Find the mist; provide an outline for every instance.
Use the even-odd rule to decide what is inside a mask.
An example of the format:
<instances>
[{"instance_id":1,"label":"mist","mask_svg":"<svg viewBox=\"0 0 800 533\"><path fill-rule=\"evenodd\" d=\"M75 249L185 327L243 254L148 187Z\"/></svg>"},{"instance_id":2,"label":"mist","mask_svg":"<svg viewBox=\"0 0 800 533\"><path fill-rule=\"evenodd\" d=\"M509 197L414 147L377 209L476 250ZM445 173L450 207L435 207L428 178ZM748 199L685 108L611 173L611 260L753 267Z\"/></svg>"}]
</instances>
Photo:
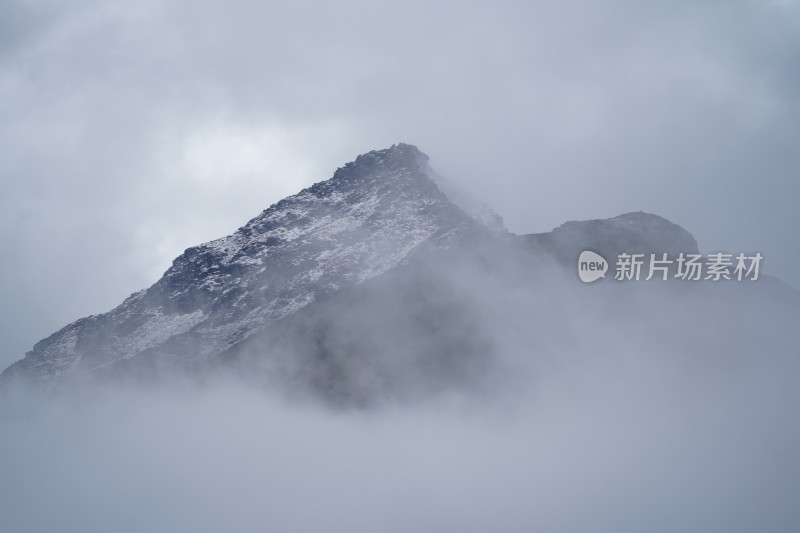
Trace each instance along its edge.
<instances>
[{"instance_id":1,"label":"mist","mask_svg":"<svg viewBox=\"0 0 800 533\"><path fill-rule=\"evenodd\" d=\"M505 256L502 267L459 259L460 268L440 258L422 270L411 269L346 301L359 305L319 307L326 320L342 320L346 328L321 340L332 343L348 332L350 366L337 366L339 394L345 386L356 401L337 401L309 372L329 364L284 341L281 351L261 338L254 352L264 364L256 372L207 374L201 379L170 379L154 382L98 383L48 394L6 390L0 410L0 513L9 531L410 531L562 531L566 532L795 531L800 517L796 504L800 486L798 406L797 299L771 284L613 284L587 287L547 262L534 266ZM464 319L473 331L461 353L433 352L433 359L420 322L395 320L404 312L411 316L442 303L471 310L458 320L438 324L440 338L464 337ZM399 290L407 282L447 281L416 311ZM382 318L397 329L407 346L390 337L388 350L361 351L361 347L383 347ZM379 312L381 318L358 330L353 324ZM397 317L384 312L396 304ZM333 343L328 357L338 357Z\"/></svg>"}]
</instances>

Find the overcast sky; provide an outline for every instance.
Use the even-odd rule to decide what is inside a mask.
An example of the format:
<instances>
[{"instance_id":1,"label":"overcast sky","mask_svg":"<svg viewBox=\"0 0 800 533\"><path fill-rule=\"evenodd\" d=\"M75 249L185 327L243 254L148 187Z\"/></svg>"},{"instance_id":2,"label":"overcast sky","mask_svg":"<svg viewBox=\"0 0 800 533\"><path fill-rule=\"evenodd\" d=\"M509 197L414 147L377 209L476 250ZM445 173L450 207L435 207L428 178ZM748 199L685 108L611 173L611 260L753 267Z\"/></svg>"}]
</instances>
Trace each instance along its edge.
<instances>
[{"instance_id":1,"label":"overcast sky","mask_svg":"<svg viewBox=\"0 0 800 533\"><path fill-rule=\"evenodd\" d=\"M791 277L798 262L800 125L800 4L791 0L758 1L448 2L341 2L67 1L0 0L0 242L3 252L0 281L0 367L20 358L36 341L78 317L110 310L130 293L152 284L184 248L228 234L277 200L323 178L360 153L402 141L420 146L438 171L463 185L500 212L512 232L545 232L567 220L607 217L638 209L660 214L692 231L703 250L762 251L765 270L797 286Z\"/></svg>"}]
</instances>

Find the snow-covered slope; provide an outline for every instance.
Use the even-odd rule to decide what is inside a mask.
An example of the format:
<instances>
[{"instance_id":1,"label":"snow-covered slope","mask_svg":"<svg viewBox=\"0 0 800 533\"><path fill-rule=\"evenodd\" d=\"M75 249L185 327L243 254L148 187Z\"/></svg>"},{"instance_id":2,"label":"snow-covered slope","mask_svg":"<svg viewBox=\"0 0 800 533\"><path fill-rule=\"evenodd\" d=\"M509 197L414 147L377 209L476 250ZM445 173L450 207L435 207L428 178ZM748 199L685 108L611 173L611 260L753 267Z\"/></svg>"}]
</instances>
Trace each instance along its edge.
<instances>
[{"instance_id":1,"label":"snow-covered slope","mask_svg":"<svg viewBox=\"0 0 800 533\"><path fill-rule=\"evenodd\" d=\"M411 145L399 144L387 149L370 152L337 170L331 179L314 185L271 206L232 235L184 251L156 284L131 296L111 312L80 319L36 344L31 352L4 372L3 377L20 376L50 383L68 375L94 371L122 360L156 354L164 366L186 367L201 362L235 344L266 325L294 313L322 295L377 276L427 247L444 248L487 232L504 230L494 214L490 228L484 224L485 211L479 220L458 207L435 185L425 155Z\"/></svg>"}]
</instances>

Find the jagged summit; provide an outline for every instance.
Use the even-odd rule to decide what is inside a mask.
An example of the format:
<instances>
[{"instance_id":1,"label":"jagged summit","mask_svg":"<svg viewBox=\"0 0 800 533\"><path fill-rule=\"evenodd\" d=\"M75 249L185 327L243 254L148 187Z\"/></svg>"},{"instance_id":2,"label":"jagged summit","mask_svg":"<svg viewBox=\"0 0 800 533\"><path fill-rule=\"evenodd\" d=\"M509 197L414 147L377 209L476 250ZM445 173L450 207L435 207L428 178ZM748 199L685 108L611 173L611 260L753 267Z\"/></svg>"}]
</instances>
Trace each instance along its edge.
<instances>
[{"instance_id":1,"label":"jagged summit","mask_svg":"<svg viewBox=\"0 0 800 533\"><path fill-rule=\"evenodd\" d=\"M354 160L337 169L331 179L320 183L328 183L335 184L345 181L354 179L378 172L390 173L399 169L414 171L426 172L429 157L411 144L399 143L385 149L375 150L360 155Z\"/></svg>"},{"instance_id":2,"label":"jagged summit","mask_svg":"<svg viewBox=\"0 0 800 533\"><path fill-rule=\"evenodd\" d=\"M408 168L416 167L421 170L426 166L429 160L428 156L419 150L416 146L404 143L398 143L388 148L379 150L374 150L358 156L354 162L347 165L364 166L372 164L384 165L388 167L393 167L404 166Z\"/></svg>"}]
</instances>

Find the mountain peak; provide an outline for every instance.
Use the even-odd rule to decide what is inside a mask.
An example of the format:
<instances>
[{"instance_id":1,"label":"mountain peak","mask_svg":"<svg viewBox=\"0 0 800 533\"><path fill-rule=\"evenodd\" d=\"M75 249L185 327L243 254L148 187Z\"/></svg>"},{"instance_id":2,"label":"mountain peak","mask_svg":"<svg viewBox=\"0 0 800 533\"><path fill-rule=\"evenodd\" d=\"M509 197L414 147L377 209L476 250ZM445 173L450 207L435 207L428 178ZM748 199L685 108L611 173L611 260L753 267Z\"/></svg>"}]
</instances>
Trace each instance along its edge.
<instances>
[{"instance_id":1,"label":"mountain peak","mask_svg":"<svg viewBox=\"0 0 800 533\"><path fill-rule=\"evenodd\" d=\"M77 373L91 373L112 365L130 365L139 360L154 361L157 367L184 368L206 361L269 324L289 316L324 295L380 275L427 248L446 248L488 230L481 220L459 208L434 182L424 154L412 145L400 143L386 149L365 153L335 172L333 178L318 183L272 205L232 235L187 249L152 287L131 296L113 311L76 321L35 345L31 352L4 372L3 376L18 375L50 382Z\"/></svg>"},{"instance_id":2,"label":"mountain peak","mask_svg":"<svg viewBox=\"0 0 800 533\"><path fill-rule=\"evenodd\" d=\"M428 157L412 145L401 143L366 153L338 169L330 179L317 183L269 207L231 235L186 249L154 285L129 297L110 312L77 320L36 344L26 356L3 372L2 379L20 378L52 386L66 378L121 373L157 375L174 371L182 372L205 365L269 327L316 303L394 270L407 263L422 264L430 252L471 250L488 241L510 246L518 240L502 237L506 232L498 215L434 173L428 165ZM575 246L598 245L600 253L620 247L694 250L697 244L687 231L654 215L632 213L612 219L566 223L549 234L528 236L524 239L535 247L569 258Z\"/></svg>"}]
</instances>

